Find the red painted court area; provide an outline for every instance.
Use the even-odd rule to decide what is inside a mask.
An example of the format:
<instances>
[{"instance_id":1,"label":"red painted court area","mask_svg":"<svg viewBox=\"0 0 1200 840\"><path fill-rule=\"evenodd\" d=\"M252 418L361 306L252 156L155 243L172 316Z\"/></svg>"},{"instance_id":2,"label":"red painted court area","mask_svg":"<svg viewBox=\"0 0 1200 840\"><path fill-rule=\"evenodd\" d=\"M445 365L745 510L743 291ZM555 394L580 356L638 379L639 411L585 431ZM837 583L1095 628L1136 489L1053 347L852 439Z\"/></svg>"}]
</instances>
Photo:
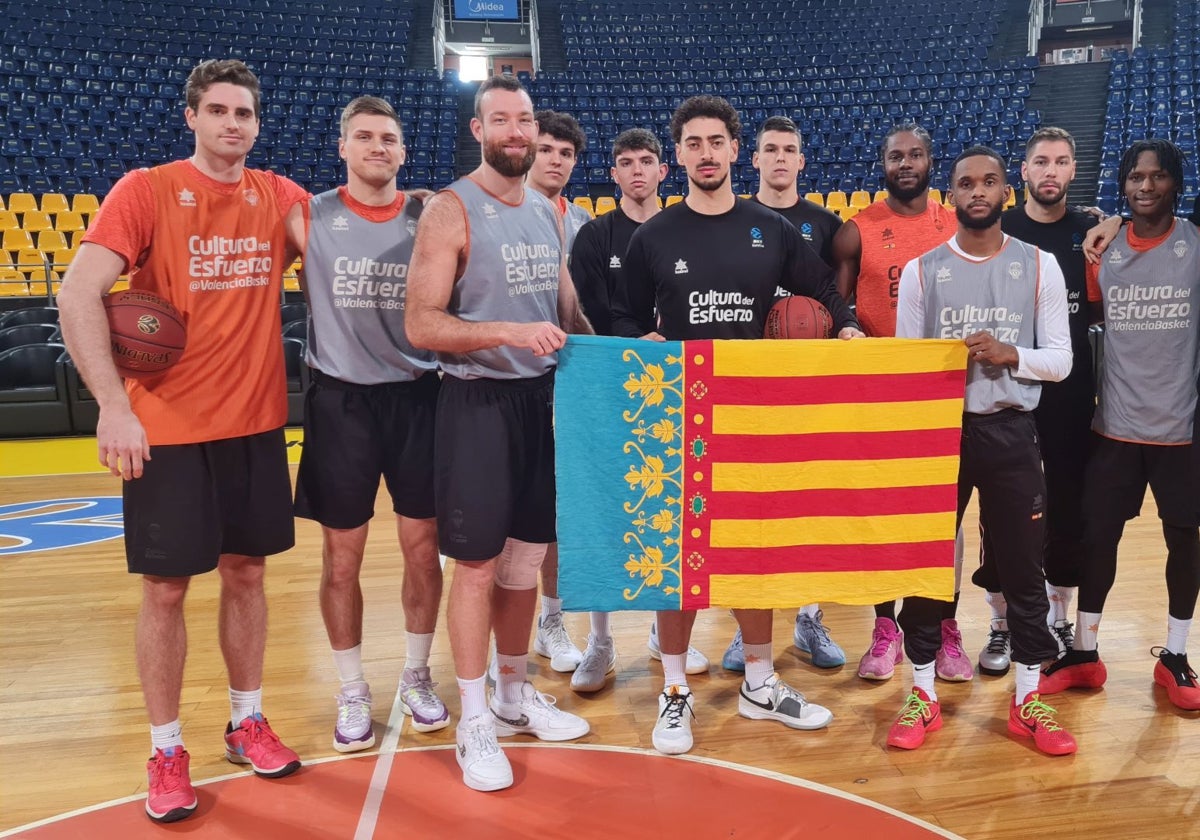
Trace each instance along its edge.
<instances>
[{"instance_id":1,"label":"red painted court area","mask_svg":"<svg viewBox=\"0 0 1200 840\"><path fill-rule=\"evenodd\" d=\"M157 827L146 818L143 798L77 814L15 835L30 840L145 838L184 835L196 838L327 840L334 838L484 838L500 840L507 838L631 838L800 838L820 840L873 837L906 840L956 836L838 792L728 764L623 750L570 747L510 746L505 748L514 769L515 786L497 793L480 793L464 788L452 748L442 747L310 764L282 781L241 776L198 786L199 805L194 816L181 822ZM376 765L390 758L393 764L384 780ZM371 791L373 777L383 793Z\"/></svg>"}]
</instances>

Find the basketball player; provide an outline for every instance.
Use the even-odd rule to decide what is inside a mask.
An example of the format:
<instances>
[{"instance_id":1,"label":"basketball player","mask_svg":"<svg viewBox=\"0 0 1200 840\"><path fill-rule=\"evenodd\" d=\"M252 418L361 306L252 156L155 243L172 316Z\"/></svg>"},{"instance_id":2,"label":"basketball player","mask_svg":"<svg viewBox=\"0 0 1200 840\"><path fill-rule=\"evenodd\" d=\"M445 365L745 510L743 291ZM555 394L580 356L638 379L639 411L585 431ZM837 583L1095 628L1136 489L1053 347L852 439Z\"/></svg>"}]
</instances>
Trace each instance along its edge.
<instances>
[{"instance_id":1,"label":"basketball player","mask_svg":"<svg viewBox=\"0 0 1200 840\"><path fill-rule=\"evenodd\" d=\"M367 96L352 100L342 112L338 148L347 168L347 185L311 198L294 238L304 245L301 281L309 307L307 358L313 376L304 411L305 441L297 476L296 514L322 523L323 552L320 604L340 681L332 746L341 753L367 749L376 743L371 720L371 695L362 664L363 593L358 579L381 475L391 495L405 568L401 596L405 619L406 657L400 685L401 707L417 732L430 732L449 725L448 711L433 689L428 663L442 589L433 500L433 421L439 387L435 354L414 349L404 335L404 311L407 271L421 202L397 190L395 178L405 158L404 136L395 110L383 99Z\"/></svg>"},{"instance_id":2,"label":"basketball player","mask_svg":"<svg viewBox=\"0 0 1200 840\"><path fill-rule=\"evenodd\" d=\"M512 769L497 743L497 735L531 734L544 740L570 740L588 733L586 720L558 709L525 678L538 575L548 545L556 540L552 405L554 368L567 331L590 332L566 270L561 227L556 209L538 191L525 188L525 177L534 159L538 129L529 95L513 76L494 76L479 86L471 128L483 151L481 166L430 200L419 223L410 274L405 326L412 345L436 351L445 375L439 399L435 435L435 502L441 551L457 561L449 598L448 625L462 707L455 752L467 786L477 790L498 790L512 785ZM489 628L495 631L499 677L490 708L484 688Z\"/></svg>"},{"instance_id":3,"label":"basketball player","mask_svg":"<svg viewBox=\"0 0 1200 840\"><path fill-rule=\"evenodd\" d=\"M752 164L759 172L759 190L750 200L771 208L785 217L798 229L805 240L827 265L833 266L832 252L833 238L842 223L837 215L799 196L797 179L805 164L800 131L794 122L786 116L774 116L767 119L758 130ZM818 604L809 604L799 609L796 617L793 640L799 650L810 654L813 665L824 668L834 668L845 664L845 652L831 639ZM723 655L722 665L727 671L745 671L742 636L736 634ZM777 289L777 297L789 294L784 289Z\"/></svg>"},{"instance_id":4,"label":"basketball player","mask_svg":"<svg viewBox=\"0 0 1200 840\"><path fill-rule=\"evenodd\" d=\"M1080 583L1076 632L1071 649L1043 673L1040 689L1045 695L1073 687L1094 688L1104 685L1108 673L1098 654L1097 635L1104 603L1115 579L1118 547L1126 521L1138 516L1147 484L1154 495L1167 548L1166 573L1168 604L1166 645L1158 651L1153 680L1164 687L1171 702L1181 709L1200 710L1200 688L1187 659L1186 646L1200 585L1200 479L1193 451L1200 345L1190 302L1200 297L1200 235L1194 225L1174 215L1183 183L1183 152L1170 141L1155 139L1134 142L1122 157L1118 178L1132 218L1105 252L1100 267L1089 266L1088 293L1097 319L1105 322L1103 374L1093 427L1093 450L1088 463L1083 500L1087 567Z\"/></svg>"},{"instance_id":5,"label":"basketball player","mask_svg":"<svg viewBox=\"0 0 1200 840\"><path fill-rule=\"evenodd\" d=\"M527 178L527 184L548 198L559 213L564 228L567 256L579 230L591 220L591 215L584 209L568 201L563 193L579 157L586 148L586 136L573 116L549 110L535 112L539 133L534 161ZM550 659L551 668L558 672L573 672L581 662L583 655L571 639L563 620L561 600L558 596L558 556L557 543L553 543L548 550L541 572L542 595L534 646L536 654Z\"/></svg>"},{"instance_id":6,"label":"basketball player","mask_svg":"<svg viewBox=\"0 0 1200 840\"><path fill-rule=\"evenodd\" d=\"M1014 735L1031 738L1042 753L1060 755L1076 752L1075 740L1054 721L1054 710L1040 701L1037 685L1041 663L1057 655L1057 644L1045 621L1048 605L1042 568L1046 492L1032 411L1038 403L1042 381L1061 381L1069 373L1072 359L1064 278L1053 256L1003 233L999 221L1009 191L1004 160L988 147L974 146L964 151L952 165L949 191L958 222L955 238L906 264L900 279L896 336L903 338L961 338L969 350L958 487L958 525L974 489L979 488L981 525L991 539L991 558L1006 598L1016 672L1016 694L1007 725ZM887 745L903 749L920 748L927 734L943 726L934 682L942 603L928 598L907 597L900 615L915 686L887 736Z\"/></svg>"},{"instance_id":7,"label":"basketball player","mask_svg":"<svg viewBox=\"0 0 1200 840\"><path fill-rule=\"evenodd\" d=\"M887 337L895 334L898 285L901 269L911 260L945 242L955 232L950 214L938 203L929 200L929 185L933 163L931 138L925 129L911 122L891 127L881 145L881 160L887 197L861 211L839 228L832 244L839 292L847 300L856 299L856 314L868 335ZM859 661L858 675L864 679L887 680L893 675L895 665L903 661L904 641L896 620L894 601L875 605L876 618L869 648ZM942 627L942 642L937 654L937 675L945 680L962 681L971 679L974 669L964 650L955 618L957 599L945 606Z\"/></svg>"},{"instance_id":8,"label":"basketball player","mask_svg":"<svg viewBox=\"0 0 1200 840\"><path fill-rule=\"evenodd\" d=\"M1003 232L1053 255L1065 276L1073 358L1071 373L1061 382L1043 382L1039 404L1034 410L1047 489L1046 539L1044 566L1050 611L1046 620L1059 639L1062 652L1071 647L1072 626L1066 617L1083 569L1083 525L1081 503L1095 395L1091 347L1088 339L1089 313L1084 303L1086 295L1085 260L1081 249L1086 233L1097 221L1091 214L1067 206L1068 189L1075 176L1075 142L1071 135L1061 128L1042 127L1028 139L1021 177L1028 186L1029 200L1000 216ZM985 587L992 612L990 638L978 658L981 673L1003 675L1010 667L1011 638L1006 619L1006 606L994 568L987 561L990 534L982 534L983 562L972 581Z\"/></svg>"},{"instance_id":9,"label":"basketball player","mask_svg":"<svg viewBox=\"0 0 1200 840\"><path fill-rule=\"evenodd\" d=\"M97 432L100 463L122 478L128 571L142 576L142 600L135 633L138 669L151 726L153 755L148 763L149 787L146 809L152 820L169 823L189 816L197 806L181 732L179 706L186 647L184 603L191 576L218 569L221 585L220 642L229 676L231 715L225 736L227 758L269 778L289 775L301 765L296 753L282 744L262 713L261 687L267 611L263 583L266 556L288 550L295 540L283 428L287 413L279 306L283 271L291 262L284 219L307 194L288 179L244 167L260 127L259 83L240 60L208 60L195 67L185 85L187 127L196 135L192 158L128 173L111 190L69 269L59 299L66 344L101 409ZM187 348L178 363L159 376L122 383L114 365L102 297L127 272L131 287L164 297L183 313L188 325Z\"/></svg>"},{"instance_id":10,"label":"basketball player","mask_svg":"<svg viewBox=\"0 0 1200 840\"><path fill-rule=\"evenodd\" d=\"M730 166L736 161L741 127L738 114L726 100L711 96L695 96L682 103L671 118L671 130L677 159L687 172L689 183L687 198L645 222L632 236L614 312L614 330L620 335L660 340L760 338L777 287L819 299L831 313L839 337L846 339L862 335L849 309L833 287L833 271L809 248L793 225L774 211L735 196L730 181ZM796 729L820 729L833 718L828 709L808 702L773 671L771 610L741 609L734 611L744 640L745 676L739 691L738 713L746 718L774 720ZM696 611L669 611L656 614L664 673L664 688L652 740L656 749L667 754L687 753L692 747L693 698L685 675L686 651ZM713 306L693 303L698 296L737 301Z\"/></svg>"}]
</instances>

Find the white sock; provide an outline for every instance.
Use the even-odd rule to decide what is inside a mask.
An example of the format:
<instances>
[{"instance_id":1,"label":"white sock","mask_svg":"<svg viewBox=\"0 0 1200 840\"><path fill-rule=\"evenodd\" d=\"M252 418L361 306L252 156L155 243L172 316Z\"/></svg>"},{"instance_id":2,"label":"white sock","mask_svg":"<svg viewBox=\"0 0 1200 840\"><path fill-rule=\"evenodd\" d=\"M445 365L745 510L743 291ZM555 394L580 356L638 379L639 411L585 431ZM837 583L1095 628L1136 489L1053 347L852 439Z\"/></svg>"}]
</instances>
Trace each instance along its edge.
<instances>
[{"instance_id":1,"label":"white sock","mask_svg":"<svg viewBox=\"0 0 1200 840\"><path fill-rule=\"evenodd\" d=\"M937 701L937 696L935 686L935 661L921 665L914 663L912 665L913 682L914 688L918 688L922 689L930 701Z\"/></svg>"},{"instance_id":2,"label":"white sock","mask_svg":"<svg viewBox=\"0 0 1200 840\"><path fill-rule=\"evenodd\" d=\"M543 595L541 598L541 617L544 619L556 614L561 613L562 609L562 599L555 597L551 597Z\"/></svg>"},{"instance_id":3,"label":"white sock","mask_svg":"<svg viewBox=\"0 0 1200 840\"><path fill-rule=\"evenodd\" d=\"M262 714L262 692L261 688L250 691L240 691L230 688L229 697L231 709L231 721L236 728L243 720L256 714Z\"/></svg>"},{"instance_id":4,"label":"white sock","mask_svg":"<svg viewBox=\"0 0 1200 840\"><path fill-rule=\"evenodd\" d=\"M985 601L991 608L993 620L1002 619L1006 619L1007 603L1005 596L1002 592L985 592Z\"/></svg>"},{"instance_id":5,"label":"white sock","mask_svg":"<svg viewBox=\"0 0 1200 840\"><path fill-rule=\"evenodd\" d=\"M1013 662L1015 673L1016 684L1015 701L1018 706L1024 705L1030 694L1037 693L1040 677L1040 664L1031 665L1022 663Z\"/></svg>"},{"instance_id":6,"label":"white sock","mask_svg":"<svg viewBox=\"0 0 1200 840\"><path fill-rule=\"evenodd\" d=\"M815 620L820 609L820 606L817 602L812 604L809 604L802 607L798 610L798 615L806 615L811 619Z\"/></svg>"},{"instance_id":7,"label":"white sock","mask_svg":"<svg viewBox=\"0 0 1200 840\"><path fill-rule=\"evenodd\" d=\"M526 680L526 671L528 654L512 655L497 653L496 659L498 672L496 691L499 702L506 704L518 703L521 699L521 687Z\"/></svg>"},{"instance_id":8,"label":"white sock","mask_svg":"<svg viewBox=\"0 0 1200 840\"><path fill-rule=\"evenodd\" d=\"M1169 652L1177 654L1186 654L1186 647L1192 619L1178 619L1168 615L1168 631L1166 648Z\"/></svg>"},{"instance_id":9,"label":"white sock","mask_svg":"<svg viewBox=\"0 0 1200 840\"><path fill-rule=\"evenodd\" d=\"M748 644L743 642L745 662L745 681L751 690L759 689L774 672L772 643L758 644Z\"/></svg>"},{"instance_id":10,"label":"white sock","mask_svg":"<svg viewBox=\"0 0 1200 840\"><path fill-rule=\"evenodd\" d=\"M1077 620L1073 645L1073 649L1083 651L1097 650L1097 642L1098 628L1102 613L1091 613L1077 610Z\"/></svg>"},{"instance_id":11,"label":"white sock","mask_svg":"<svg viewBox=\"0 0 1200 840\"><path fill-rule=\"evenodd\" d=\"M672 654L662 653L661 657L664 673L664 687L668 688L673 685L680 686L687 686L686 667L687 652L679 654Z\"/></svg>"},{"instance_id":12,"label":"white sock","mask_svg":"<svg viewBox=\"0 0 1200 840\"><path fill-rule=\"evenodd\" d=\"M421 634L406 632L406 657L404 665L404 669L411 669L427 667L434 635L433 633Z\"/></svg>"},{"instance_id":13,"label":"white sock","mask_svg":"<svg viewBox=\"0 0 1200 840\"><path fill-rule=\"evenodd\" d=\"M332 650L333 657L340 680L343 685L351 683L365 681L361 655L361 643L352 648L344 650Z\"/></svg>"},{"instance_id":14,"label":"white sock","mask_svg":"<svg viewBox=\"0 0 1200 840\"><path fill-rule=\"evenodd\" d=\"M150 725L153 749L166 751L169 747L183 747L183 742L181 732L181 723L178 718L168 723L160 726Z\"/></svg>"},{"instance_id":15,"label":"white sock","mask_svg":"<svg viewBox=\"0 0 1200 840\"><path fill-rule=\"evenodd\" d=\"M465 680L461 678L455 678L458 684L460 697L462 721L466 721L476 716L489 713L486 692L486 675L472 680Z\"/></svg>"},{"instance_id":16,"label":"white sock","mask_svg":"<svg viewBox=\"0 0 1200 840\"><path fill-rule=\"evenodd\" d=\"M1047 581L1046 586L1047 595L1050 603L1050 611L1048 617L1048 623L1052 628L1056 622L1066 621L1069 613L1070 605L1077 587L1054 586Z\"/></svg>"},{"instance_id":17,"label":"white sock","mask_svg":"<svg viewBox=\"0 0 1200 840\"><path fill-rule=\"evenodd\" d=\"M597 643L602 643L611 641L610 613L594 611L590 613L590 623L592 636Z\"/></svg>"}]
</instances>

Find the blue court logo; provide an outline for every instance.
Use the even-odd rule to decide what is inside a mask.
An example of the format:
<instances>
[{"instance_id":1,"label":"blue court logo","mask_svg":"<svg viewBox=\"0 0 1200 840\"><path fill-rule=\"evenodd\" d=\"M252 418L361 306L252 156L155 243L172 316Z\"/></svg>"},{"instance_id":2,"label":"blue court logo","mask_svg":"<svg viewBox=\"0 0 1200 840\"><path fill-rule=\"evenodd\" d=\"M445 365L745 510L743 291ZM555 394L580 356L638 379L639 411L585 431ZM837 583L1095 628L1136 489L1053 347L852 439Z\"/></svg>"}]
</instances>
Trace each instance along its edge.
<instances>
[{"instance_id":1,"label":"blue court logo","mask_svg":"<svg viewBox=\"0 0 1200 840\"><path fill-rule=\"evenodd\" d=\"M124 533L122 499L118 496L42 500L4 505L0 505L0 556L12 556L86 545L122 537Z\"/></svg>"}]
</instances>

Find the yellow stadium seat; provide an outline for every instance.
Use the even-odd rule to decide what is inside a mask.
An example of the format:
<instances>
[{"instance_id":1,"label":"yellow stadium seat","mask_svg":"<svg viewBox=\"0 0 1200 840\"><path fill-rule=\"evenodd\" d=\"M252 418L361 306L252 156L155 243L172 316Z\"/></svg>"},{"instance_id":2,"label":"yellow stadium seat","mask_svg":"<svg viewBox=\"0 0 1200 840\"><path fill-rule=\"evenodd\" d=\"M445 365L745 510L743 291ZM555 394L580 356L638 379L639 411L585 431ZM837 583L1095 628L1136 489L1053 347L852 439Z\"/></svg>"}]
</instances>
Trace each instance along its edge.
<instances>
[{"instance_id":1,"label":"yellow stadium seat","mask_svg":"<svg viewBox=\"0 0 1200 840\"><path fill-rule=\"evenodd\" d=\"M74 248L65 248L56 250L51 255L52 263L55 270L64 273L77 253L78 249Z\"/></svg>"},{"instance_id":2,"label":"yellow stadium seat","mask_svg":"<svg viewBox=\"0 0 1200 840\"><path fill-rule=\"evenodd\" d=\"M36 240L36 247L43 252L51 252L68 249L68 244L65 236L62 232L55 230L42 230L37 233Z\"/></svg>"},{"instance_id":3,"label":"yellow stadium seat","mask_svg":"<svg viewBox=\"0 0 1200 840\"><path fill-rule=\"evenodd\" d=\"M7 209L6 206L5 199L4 201L3 195L0 195L0 210L4 210Z\"/></svg>"},{"instance_id":4,"label":"yellow stadium seat","mask_svg":"<svg viewBox=\"0 0 1200 840\"><path fill-rule=\"evenodd\" d=\"M655 197L657 208L662 209L663 207L663 199L659 196Z\"/></svg>"},{"instance_id":5,"label":"yellow stadium seat","mask_svg":"<svg viewBox=\"0 0 1200 840\"><path fill-rule=\"evenodd\" d=\"M823 207L825 200L823 194L816 192L810 192L805 194L805 199L811 202Z\"/></svg>"},{"instance_id":6,"label":"yellow stadium seat","mask_svg":"<svg viewBox=\"0 0 1200 840\"><path fill-rule=\"evenodd\" d=\"M33 232L45 230L52 230L54 226L50 216L48 214L38 210L32 210L24 212L22 220L22 226L26 231Z\"/></svg>"},{"instance_id":7,"label":"yellow stadium seat","mask_svg":"<svg viewBox=\"0 0 1200 840\"><path fill-rule=\"evenodd\" d=\"M22 248L17 251L17 255L15 266L27 274L33 270L43 268L45 264L45 254L40 250L31 247L29 248Z\"/></svg>"},{"instance_id":8,"label":"yellow stadium seat","mask_svg":"<svg viewBox=\"0 0 1200 840\"><path fill-rule=\"evenodd\" d=\"M595 204L595 213L597 216L602 215L615 209L617 204L612 196L601 196L596 199Z\"/></svg>"},{"instance_id":9,"label":"yellow stadium seat","mask_svg":"<svg viewBox=\"0 0 1200 840\"><path fill-rule=\"evenodd\" d=\"M67 232L73 231L80 231L86 229L86 224L81 213L74 211L60 211L55 216L55 230Z\"/></svg>"},{"instance_id":10,"label":"yellow stadium seat","mask_svg":"<svg viewBox=\"0 0 1200 840\"><path fill-rule=\"evenodd\" d=\"M24 273L10 266L8 267L0 267L0 281L11 282L19 281L25 283Z\"/></svg>"},{"instance_id":11,"label":"yellow stadium seat","mask_svg":"<svg viewBox=\"0 0 1200 840\"><path fill-rule=\"evenodd\" d=\"M573 204L586 210L591 216L595 217L595 210L591 198L588 196L579 196L573 199Z\"/></svg>"},{"instance_id":12,"label":"yellow stadium seat","mask_svg":"<svg viewBox=\"0 0 1200 840\"><path fill-rule=\"evenodd\" d=\"M1004 208L1007 209L1016 206L1016 198L1015 191L1010 189L1008 196L1004 204Z\"/></svg>"},{"instance_id":13,"label":"yellow stadium seat","mask_svg":"<svg viewBox=\"0 0 1200 840\"><path fill-rule=\"evenodd\" d=\"M0 231L20 228L20 222L16 214L11 211L0 209Z\"/></svg>"},{"instance_id":14,"label":"yellow stadium seat","mask_svg":"<svg viewBox=\"0 0 1200 840\"><path fill-rule=\"evenodd\" d=\"M23 279L17 280L11 280L3 279L4 275L3 271L0 271L0 297L6 297L29 296L29 286Z\"/></svg>"},{"instance_id":15,"label":"yellow stadium seat","mask_svg":"<svg viewBox=\"0 0 1200 840\"><path fill-rule=\"evenodd\" d=\"M86 231L81 230L70 232L69 241L71 247L78 248L81 244Z\"/></svg>"},{"instance_id":16,"label":"yellow stadium seat","mask_svg":"<svg viewBox=\"0 0 1200 840\"><path fill-rule=\"evenodd\" d=\"M39 206L39 208L43 213L54 214L70 210L69 202L66 196L60 193L47 193L42 195Z\"/></svg>"},{"instance_id":17,"label":"yellow stadium seat","mask_svg":"<svg viewBox=\"0 0 1200 840\"><path fill-rule=\"evenodd\" d=\"M886 200L888 193L886 189L883 189L875 191L873 201L876 202Z\"/></svg>"},{"instance_id":18,"label":"yellow stadium seat","mask_svg":"<svg viewBox=\"0 0 1200 840\"><path fill-rule=\"evenodd\" d=\"M934 188L929 190L929 200L940 204L943 203L943 197L941 191L938 189Z\"/></svg>"},{"instance_id":19,"label":"yellow stadium seat","mask_svg":"<svg viewBox=\"0 0 1200 840\"><path fill-rule=\"evenodd\" d=\"M12 256L9 251L0 249L0 270L13 268Z\"/></svg>"},{"instance_id":20,"label":"yellow stadium seat","mask_svg":"<svg viewBox=\"0 0 1200 840\"><path fill-rule=\"evenodd\" d=\"M672 195L667 197L665 204L668 208L669 207L683 200L683 197L679 195Z\"/></svg>"},{"instance_id":21,"label":"yellow stadium seat","mask_svg":"<svg viewBox=\"0 0 1200 840\"><path fill-rule=\"evenodd\" d=\"M22 229L6 229L0 242L0 246L5 250L12 251L17 251L24 248L33 248L33 243L32 238L28 232Z\"/></svg>"},{"instance_id":22,"label":"yellow stadium seat","mask_svg":"<svg viewBox=\"0 0 1200 840\"><path fill-rule=\"evenodd\" d=\"M75 194L71 201L71 211L89 216L96 213L99 208L99 200L94 194Z\"/></svg>"},{"instance_id":23,"label":"yellow stadium seat","mask_svg":"<svg viewBox=\"0 0 1200 840\"><path fill-rule=\"evenodd\" d=\"M8 203L8 209L12 212L19 214L38 210L37 200L34 195L27 193L14 193L10 195Z\"/></svg>"},{"instance_id":24,"label":"yellow stadium seat","mask_svg":"<svg viewBox=\"0 0 1200 840\"><path fill-rule=\"evenodd\" d=\"M867 191L861 190L856 190L851 195L849 201L849 206L860 209L869 206L872 202L871 196Z\"/></svg>"},{"instance_id":25,"label":"yellow stadium seat","mask_svg":"<svg viewBox=\"0 0 1200 840\"><path fill-rule=\"evenodd\" d=\"M826 208L832 211L836 211L849 206L848 200L846 194L841 191L831 191L826 198Z\"/></svg>"},{"instance_id":26,"label":"yellow stadium seat","mask_svg":"<svg viewBox=\"0 0 1200 840\"><path fill-rule=\"evenodd\" d=\"M847 221L857 215L861 208L850 206L841 208L836 211L839 216L843 221Z\"/></svg>"},{"instance_id":27,"label":"yellow stadium seat","mask_svg":"<svg viewBox=\"0 0 1200 840\"><path fill-rule=\"evenodd\" d=\"M285 291L301 291L301 289L298 277L294 275L285 275L283 286Z\"/></svg>"}]
</instances>

